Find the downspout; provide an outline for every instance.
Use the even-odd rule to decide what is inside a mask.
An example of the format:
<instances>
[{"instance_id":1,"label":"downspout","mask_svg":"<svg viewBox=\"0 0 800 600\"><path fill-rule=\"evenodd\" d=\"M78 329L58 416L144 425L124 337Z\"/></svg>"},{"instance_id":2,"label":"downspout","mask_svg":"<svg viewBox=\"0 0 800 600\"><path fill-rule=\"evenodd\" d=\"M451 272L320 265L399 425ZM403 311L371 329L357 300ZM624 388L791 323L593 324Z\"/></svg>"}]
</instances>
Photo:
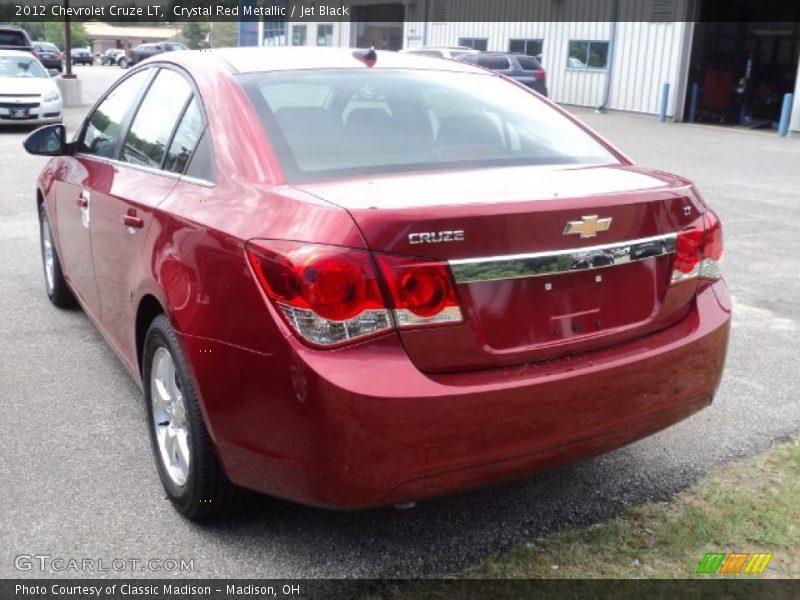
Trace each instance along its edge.
<instances>
[{"instance_id":1,"label":"downspout","mask_svg":"<svg viewBox=\"0 0 800 600\"><path fill-rule=\"evenodd\" d=\"M424 0L424 8L422 9L423 23L423 27L422 46L428 46L428 33L429 24L428 20L429 12L429 0Z\"/></svg>"},{"instance_id":2,"label":"downspout","mask_svg":"<svg viewBox=\"0 0 800 600\"><path fill-rule=\"evenodd\" d=\"M614 0L612 7L612 19L609 34L609 42L607 68L604 84L603 97L600 105L595 109L598 113L606 109L609 102L614 60L614 54L616 42L617 21L619 8L619 0Z\"/></svg>"}]
</instances>

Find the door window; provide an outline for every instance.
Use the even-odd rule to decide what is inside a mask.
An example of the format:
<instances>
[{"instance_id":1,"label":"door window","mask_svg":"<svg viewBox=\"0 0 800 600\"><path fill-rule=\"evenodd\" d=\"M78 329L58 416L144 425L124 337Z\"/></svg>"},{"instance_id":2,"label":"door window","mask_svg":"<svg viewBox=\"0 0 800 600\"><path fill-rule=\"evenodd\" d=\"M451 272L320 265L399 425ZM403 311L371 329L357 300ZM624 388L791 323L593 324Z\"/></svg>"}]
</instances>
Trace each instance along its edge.
<instances>
[{"instance_id":1,"label":"door window","mask_svg":"<svg viewBox=\"0 0 800 600\"><path fill-rule=\"evenodd\" d=\"M123 122L133 107L144 85L151 75L151 70L145 70L134 74L119 84L101 103L90 117L79 144L79 152L109 158L114 158L122 130Z\"/></svg>"},{"instance_id":2,"label":"door window","mask_svg":"<svg viewBox=\"0 0 800 600\"><path fill-rule=\"evenodd\" d=\"M161 69L150 87L135 116L122 148L121 160L150 168L160 169L169 143L178 120L192 95L191 87L184 77L171 69Z\"/></svg>"},{"instance_id":3,"label":"door window","mask_svg":"<svg viewBox=\"0 0 800 600\"><path fill-rule=\"evenodd\" d=\"M164 165L164 170L182 174L204 130L204 122L202 112L196 99L192 99L181 120L168 150Z\"/></svg>"}]
</instances>

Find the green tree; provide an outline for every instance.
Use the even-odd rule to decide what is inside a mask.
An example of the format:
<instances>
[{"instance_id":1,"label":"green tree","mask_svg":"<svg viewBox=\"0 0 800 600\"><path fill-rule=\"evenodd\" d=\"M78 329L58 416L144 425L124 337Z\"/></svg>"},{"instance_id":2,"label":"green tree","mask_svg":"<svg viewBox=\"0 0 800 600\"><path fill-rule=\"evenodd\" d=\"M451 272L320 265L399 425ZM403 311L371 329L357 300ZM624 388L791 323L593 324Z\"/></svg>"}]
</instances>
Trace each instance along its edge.
<instances>
[{"instance_id":1,"label":"green tree","mask_svg":"<svg viewBox=\"0 0 800 600\"><path fill-rule=\"evenodd\" d=\"M48 22L44 23L44 40L53 43L63 50L65 46L64 27L64 22ZM72 39L72 48L79 48L87 47L89 44L89 38L83 23L77 22L71 22L70 27Z\"/></svg>"},{"instance_id":2,"label":"green tree","mask_svg":"<svg viewBox=\"0 0 800 600\"><path fill-rule=\"evenodd\" d=\"M45 23L42 21L37 21L35 22L24 22L17 24L21 27L27 31L32 41L38 41L44 39L44 29Z\"/></svg>"},{"instance_id":3,"label":"green tree","mask_svg":"<svg viewBox=\"0 0 800 600\"><path fill-rule=\"evenodd\" d=\"M233 21L212 22L212 44L214 48L235 47L238 45L238 23Z\"/></svg>"},{"instance_id":4,"label":"green tree","mask_svg":"<svg viewBox=\"0 0 800 600\"><path fill-rule=\"evenodd\" d=\"M191 21L184 24L182 31L182 34L188 47L192 49L197 49L202 48L208 31L208 25L203 22Z\"/></svg>"}]
</instances>

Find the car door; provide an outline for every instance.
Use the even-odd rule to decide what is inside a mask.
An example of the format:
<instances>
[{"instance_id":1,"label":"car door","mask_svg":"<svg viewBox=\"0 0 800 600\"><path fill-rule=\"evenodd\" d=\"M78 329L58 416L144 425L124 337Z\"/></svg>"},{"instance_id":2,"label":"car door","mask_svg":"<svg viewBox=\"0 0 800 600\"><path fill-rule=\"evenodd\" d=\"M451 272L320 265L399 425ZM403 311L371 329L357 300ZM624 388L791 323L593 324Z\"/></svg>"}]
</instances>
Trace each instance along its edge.
<instances>
[{"instance_id":1,"label":"car door","mask_svg":"<svg viewBox=\"0 0 800 600\"><path fill-rule=\"evenodd\" d=\"M152 80L135 113L120 145L118 157L113 163L114 177L98 183L94 191L93 226L91 230L93 258L101 303L101 323L127 357L135 358L135 340L131 334L136 312L134 292L143 273L150 266L148 258L141 253L155 209L177 185L179 174L174 169L174 162L169 152L172 146L176 128L186 114L193 110L193 88L181 72L162 66Z\"/></svg>"},{"instance_id":2,"label":"car door","mask_svg":"<svg viewBox=\"0 0 800 600\"><path fill-rule=\"evenodd\" d=\"M65 275L81 299L85 308L95 317L99 317L100 303L92 257L90 232L92 225L93 196L95 187L107 187L107 181L114 178L114 167L106 160L113 155L121 137L125 118L138 100L150 73L140 72L125 79L112 89L90 114L78 135L76 154L65 161L63 173L55 187L55 219L60 258Z\"/></svg>"}]
</instances>

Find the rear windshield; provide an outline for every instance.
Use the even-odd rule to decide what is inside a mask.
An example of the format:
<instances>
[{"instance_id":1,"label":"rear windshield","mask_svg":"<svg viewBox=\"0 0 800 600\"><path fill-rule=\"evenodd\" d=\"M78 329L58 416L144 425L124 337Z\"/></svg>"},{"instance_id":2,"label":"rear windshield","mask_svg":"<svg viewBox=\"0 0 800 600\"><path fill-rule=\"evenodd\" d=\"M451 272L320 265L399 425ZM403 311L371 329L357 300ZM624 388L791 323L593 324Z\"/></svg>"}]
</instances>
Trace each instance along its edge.
<instances>
[{"instance_id":1,"label":"rear windshield","mask_svg":"<svg viewBox=\"0 0 800 600\"><path fill-rule=\"evenodd\" d=\"M467 169L502 166L557 164L618 164L618 160L601 144L560 113L515 84L490 75L439 71L381 70L364 68L243 74L239 77L262 121L289 183L355 175L443 169Z\"/></svg>"}]
</instances>

